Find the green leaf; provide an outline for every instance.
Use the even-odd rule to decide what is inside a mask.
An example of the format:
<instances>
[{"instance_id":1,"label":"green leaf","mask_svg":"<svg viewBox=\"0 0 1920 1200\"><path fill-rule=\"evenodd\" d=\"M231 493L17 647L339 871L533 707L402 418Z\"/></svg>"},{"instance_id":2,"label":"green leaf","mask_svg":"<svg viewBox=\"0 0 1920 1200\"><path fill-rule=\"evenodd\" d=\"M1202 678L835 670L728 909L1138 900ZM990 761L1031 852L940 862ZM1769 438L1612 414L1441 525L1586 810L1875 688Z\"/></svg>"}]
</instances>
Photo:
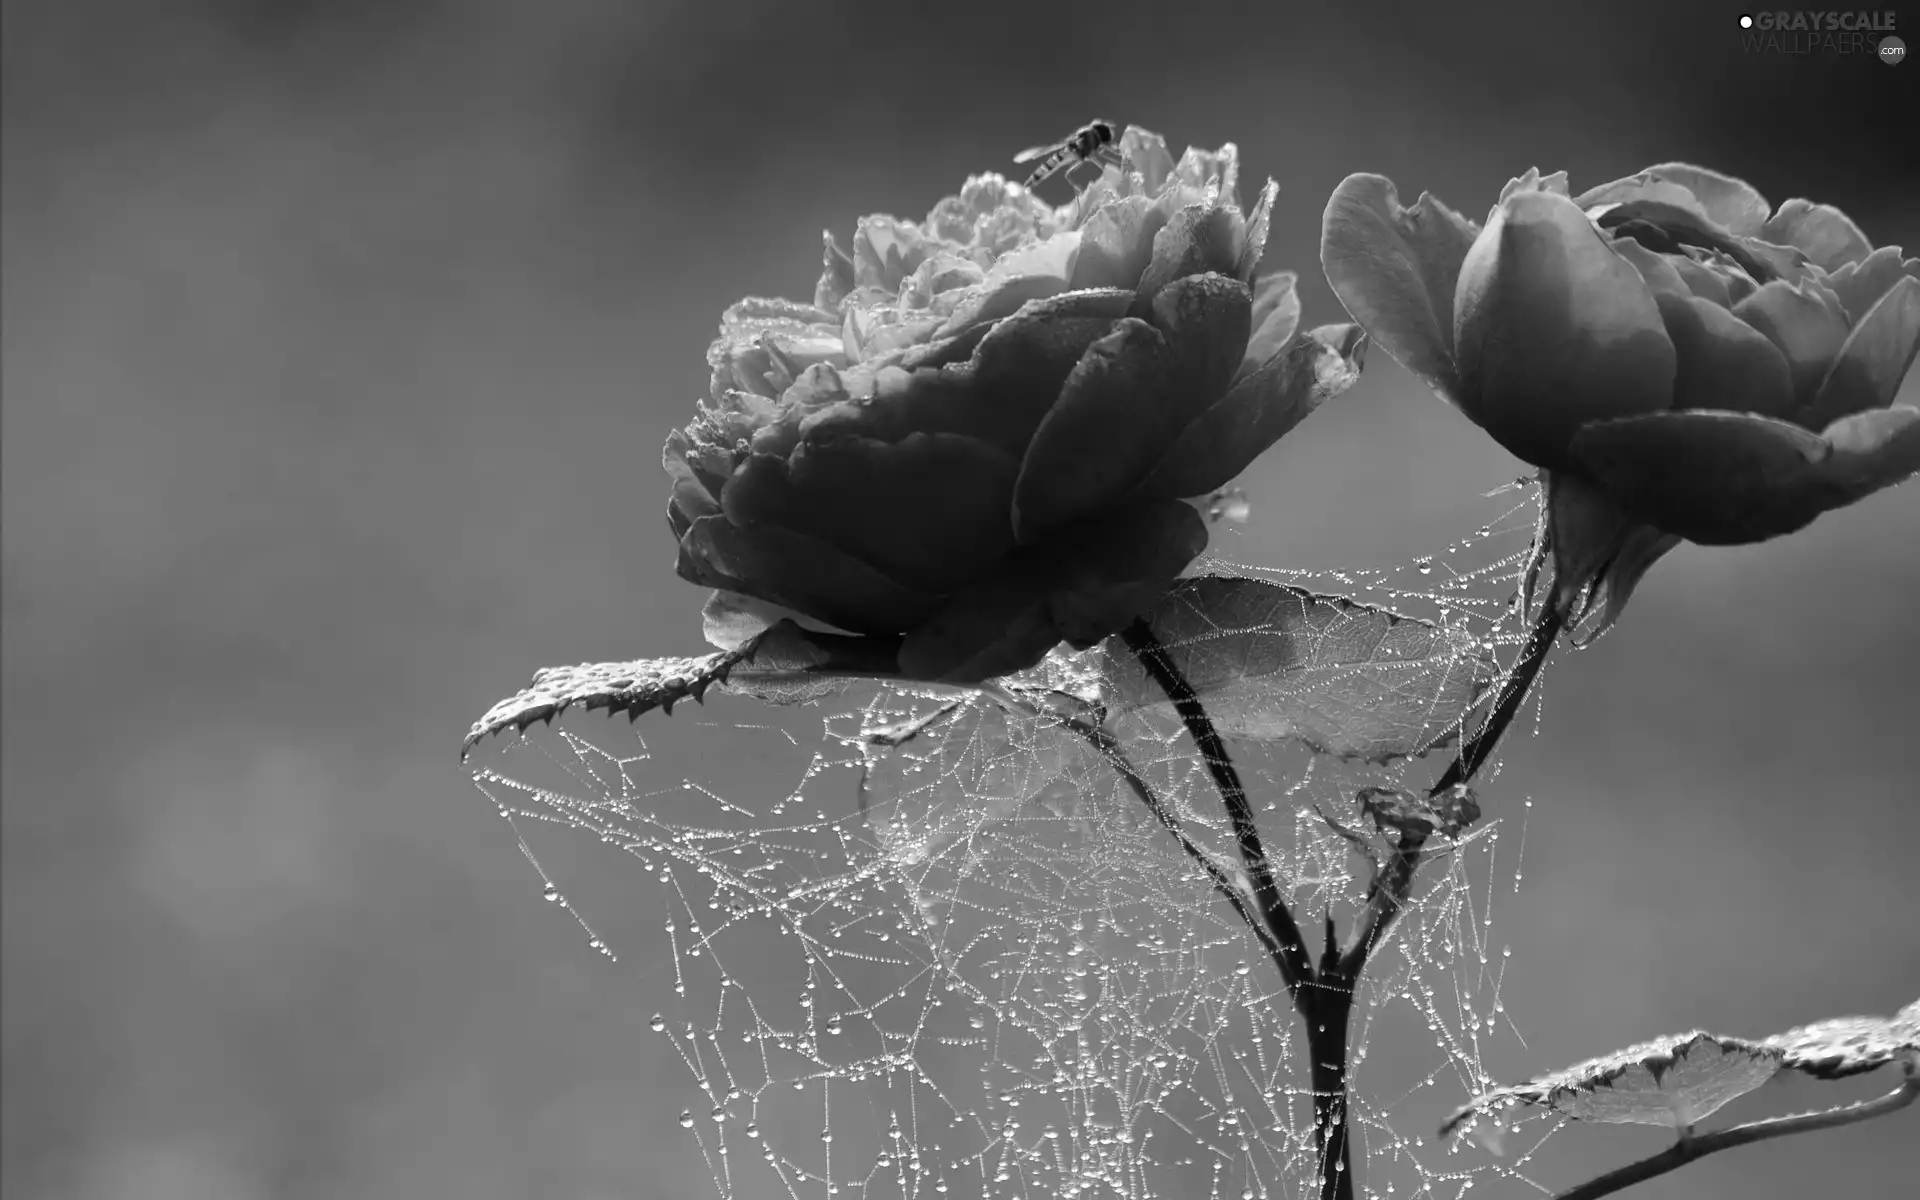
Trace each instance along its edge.
<instances>
[{"instance_id":1,"label":"green leaf","mask_svg":"<svg viewBox=\"0 0 1920 1200\"><path fill-rule=\"evenodd\" d=\"M1439 1130L1444 1139L1481 1117L1491 1117L1517 1106L1537 1106L1577 1120L1667 1126L1683 1132L1734 1099L1760 1086L1784 1068L1828 1080L1864 1073L1897 1061L1920 1062L1920 999L1890 1017L1844 1017L1803 1026L1759 1040L1692 1031L1646 1042L1530 1080L1484 1093L1450 1115ZM1482 1137L1496 1153L1500 1147L1498 1119Z\"/></svg>"},{"instance_id":2,"label":"green leaf","mask_svg":"<svg viewBox=\"0 0 1920 1200\"><path fill-rule=\"evenodd\" d=\"M1324 754L1379 763L1423 754L1454 739L1463 716L1499 672L1489 652L1467 634L1346 599L1242 577L1204 576L1183 581L1146 618L1222 734L1264 741L1295 739ZM1173 710L1141 666L1114 640L1089 653L1104 656L1102 699L1111 710Z\"/></svg>"}]
</instances>

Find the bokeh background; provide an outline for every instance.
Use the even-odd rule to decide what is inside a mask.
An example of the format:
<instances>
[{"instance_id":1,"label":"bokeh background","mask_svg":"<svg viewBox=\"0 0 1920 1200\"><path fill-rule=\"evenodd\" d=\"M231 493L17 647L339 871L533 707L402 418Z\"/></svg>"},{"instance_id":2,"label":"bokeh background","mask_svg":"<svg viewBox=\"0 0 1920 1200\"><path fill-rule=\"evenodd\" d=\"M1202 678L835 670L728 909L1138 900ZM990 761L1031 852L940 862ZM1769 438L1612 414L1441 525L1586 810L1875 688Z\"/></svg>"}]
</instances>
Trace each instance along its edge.
<instances>
[{"instance_id":1,"label":"bokeh background","mask_svg":"<svg viewBox=\"0 0 1920 1200\"><path fill-rule=\"evenodd\" d=\"M4 17L4 1190L9 1200L249 1200L256 1197L703 1198L713 1185L673 1119L690 1098L680 1065L644 1033L659 922L631 920L610 963L551 905L505 826L453 762L467 723L542 665L695 649L699 593L673 576L658 445L706 387L703 353L722 307L743 294L810 295L821 231L875 210L917 217L966 176L1097 114L1162 130L1174 144L1239 142L1251 177L1282 181L1268 262L1300 268L1308 323L1338 318L1315 261L1323 198L1348 170L1375 169L1473 213L1527 165L1570 169L1578 187L1677 157L1743 174L1776 201L1801 193L1844 206L1878 242L1920 243L1911 119L1920 65L1742 54L1732 4L1226 5L448 0L318 3L257 0L7 0ZM1532 796L1525 904L1506 908L1498 936L1516 949L1505 1000L1530 1043L1494 1064L1510 1078L1699 1023L1751 1035L1845 1011L1888 1012L1920 994L1915 763L1920 486L1908 485L1763 548L1676 551L1654 571L1614 635L1552 667L1539 736L1514 738L1490 805ZM1229 551L1248 561L1317 567L1401 561L1460 537L1519 466L1379 354L1358 387L1261 460L1245 480L1256 518ZM1654 1198L1896 1194L1918 1130L1914 1115L1725 1153L1637 1190ZM1653 1130L1568 1130L1538 1174L1561 1187L1662 1144ZM569 886L629 886L630 859L580 853Z\"/></svg>"}]
</instances>

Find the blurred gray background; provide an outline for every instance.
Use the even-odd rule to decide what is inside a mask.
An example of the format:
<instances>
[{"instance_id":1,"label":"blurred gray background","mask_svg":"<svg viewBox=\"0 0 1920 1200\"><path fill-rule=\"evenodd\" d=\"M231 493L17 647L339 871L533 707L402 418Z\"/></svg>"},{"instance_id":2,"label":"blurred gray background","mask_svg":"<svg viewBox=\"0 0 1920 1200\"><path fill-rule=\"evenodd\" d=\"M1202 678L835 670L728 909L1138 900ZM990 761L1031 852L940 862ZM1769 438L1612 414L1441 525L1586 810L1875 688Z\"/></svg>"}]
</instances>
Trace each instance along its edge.
<instances>
[{"instance_id":1,"label":"blurred gray background","mask_svg":"<svg viewBox=\"0 0 1920 1200\"><path fill-rule=\"evenodd\" d=\"M1338 5L719 3L499 0L269 3L265 0L9 0L4 9L4 1192L21 1200L250 1200L255 1197L702 1198L713 1185L673 1119L691 1097L680 1065L644 1034L658 915L631 920L614 964L589 950L453 759L467 723L541 665L697 650L699 593L673 576L658 446L706 387L703 353L722 307L744 294L810 295L821 233L878 210L916 218L965 177L1097 114L1149 126L1179 145L1238 141L1250 176L1283 183L1267 262L1299 268L1309 324L1338 317L1315 260L1323 198L1349 170L1379 170L1477 216L1512 173L1566 167L1581 187L1676 157L1743 174L1777 202L1801 193L1845 207L1877 242L1920 243L1911 115L1920 66L1743 55L1731 5L1488 5L1357 12ZM1516 950L1504 998L1531 1045L1492 1064L1510 1078L1695 1024L1751 1035L1845 1011L1888 1012L1920 994L1915 761L1920 488L1909 484L1764 548L1676 551L1654 571L1613 636L1551 667L1541 733L1512 740L1490 806L1532 795L1523 904L1507 906L1497 936ZM1360 385L1260 461L1246 480L1256 518L1229 552L1249 562L1320 567L1402 561L1461 536L1519 466L1379 354ZM1920 1129L1913 1114L1730 1152L1638 1189L1636 1197L1893 1196ZM1653 1130L1564 1131L1537 1174L1562 1187L1663 1144ZM627 858L583 850L567 870L647 895Z\"/></svg>"}]
</instances>

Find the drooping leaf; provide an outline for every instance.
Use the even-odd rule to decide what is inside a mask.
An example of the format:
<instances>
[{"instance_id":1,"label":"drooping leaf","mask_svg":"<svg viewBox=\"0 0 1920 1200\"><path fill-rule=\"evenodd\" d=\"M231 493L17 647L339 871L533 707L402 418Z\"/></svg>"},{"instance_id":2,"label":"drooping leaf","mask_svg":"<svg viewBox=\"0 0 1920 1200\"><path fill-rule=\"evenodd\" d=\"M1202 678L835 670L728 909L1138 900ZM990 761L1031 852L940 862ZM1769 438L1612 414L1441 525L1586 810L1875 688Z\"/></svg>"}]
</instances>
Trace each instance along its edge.
<instances>
[{"instance_id":1,"label":"drooping leaf","mask_svg":"<svg viewBox=\"0 0 1920 1200\"><path fill-rule=\"evenodd\" d=\"M1296 739L1325 754L1382 763L1425 753L1454 739L1463 716L1499 672L1490 654L1470 635L1343 598L1242 577L1203 576L1184 581L1147 615L1147 621L1222 733L1260 740ZM1103 700L1115 711L1172 707L1144 669L1115 639L1088 653L1104 656Z\"/></svg>"},{"instance_id":2,"label":"drooping leaf","mask_svg":"<svg viewBox=\"0 0 1920 1200\"><path fill-rule=\"evenodd\" d=\"M463 760L480 739L511 729L520 733L538 721L550 721L569 708L606 709L611 714L626 713L631 720L658 707L670 715L674 705L687 698L702 702L708 689L718 686L778 704L812 699L837 689L849 675L880 674L893 640L817 634L784 620L732 650L697 657L669 657L540 669L526 689L495 704L472 726L461 747Z\"/></svg>"},{"instance_id":3,"label":"drooping leaf","mask_svg":"<svg viewBox=\"0 0 1920 1200\"><path fill-rule=\"evenodd\" d=\"M1635 1045L1522 1083L1489 1091L1453 1113L1441 1126L1440 1136L1447 1137L1475 1117L1494 1115L1519 1105L1542 1107L1573 1119L1604 1123L1632 1123L1687 1129L1734 1099L1762 1085L1780 1069L1783 1051L1760 1043L1695 1030Z\"/></svg>"},{"instance_id":4,"label":"drooping leaf","mask_svg":"<svg viewBox=\"0 0 1920 1200\"><path fill-rule=\"evenodd\" d=\"M1734 1099L1760 1086L1781 1070L1795 1070L1826 1081L1864 1073L1900 1060L1920 1061L1920 999L1890 1018L1855 1016L1822 1021L1757 1040L1694 1031L1645 1042L1529 1081L1485 1092L1451 1114L1439 1129L1443 1139L1481 1117L1496 1117L1493 1128L1482 1137L1498 1152L1497 1115L1516 1106L1543 1107L1576 1120L1659 1125L1684 1131Z\"/></svg>"}]
</instances>

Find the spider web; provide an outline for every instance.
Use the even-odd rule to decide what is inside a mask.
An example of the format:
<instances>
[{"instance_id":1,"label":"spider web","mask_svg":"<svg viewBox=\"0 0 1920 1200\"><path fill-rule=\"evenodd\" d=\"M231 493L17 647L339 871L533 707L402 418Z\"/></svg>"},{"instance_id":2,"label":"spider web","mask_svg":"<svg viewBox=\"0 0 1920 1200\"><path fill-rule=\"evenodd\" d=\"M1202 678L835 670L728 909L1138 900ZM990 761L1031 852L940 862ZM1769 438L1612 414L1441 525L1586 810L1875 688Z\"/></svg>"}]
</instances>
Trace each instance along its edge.
<instances>
[{"instance_id":1,"label":"spider web","mask_svg":"<svg viewBox=\"0 0 1920 1200\"><path fill-rule=\"evenodd\" d=\"M636 860L652 880L669 954L644 973L653 1033L671 1045L690 1081L677 1137L707 1164L720 1197L1283 1197L1314 1194L1315 1157L1303 1030L1278 975L1245 924L1102 755L1046 708L976 691L873 685L780 708L721 693L695 723L650 716L630 727L583 714L490 756L475 781L509 821L555 902L569 908L602 954L616 954L568 899L527 839L552 826L585 832ZM1492 1086L1482 1061L1498 1039L1521 1037L1501 1002L1509 951L1492 938L1494 914L1520 890L1527 803L1489 804L1490 818L1452 842L1437 838L1404 914L1372 958L1355 999L1351 1040L1351 1131L1362 1196L1459 1196L1489 1174L1521 1179L1532 1149L1505 1163L1473 1160L1426 1136L1460 1100ZM1314 948L1326 914L1349 930L1371 873L1349 836L1363 825L1354 798L1362 786L1424 788L1445 764L1445 752L1386 766L1319 753L1293 742L1229 739L1283 893ZM1488 524L1439 553L1388 569L1286 573L1215 561L1210 568L1343 595L1469 632L1480 646L1511 646L1524 635L1510 604L1538 510L1517 483L1491 493ZM1149 707L1109 719L1135 770L1216 863L1237 865L1219 797L1177 719Z\"/></svg>"}]
</instances>

